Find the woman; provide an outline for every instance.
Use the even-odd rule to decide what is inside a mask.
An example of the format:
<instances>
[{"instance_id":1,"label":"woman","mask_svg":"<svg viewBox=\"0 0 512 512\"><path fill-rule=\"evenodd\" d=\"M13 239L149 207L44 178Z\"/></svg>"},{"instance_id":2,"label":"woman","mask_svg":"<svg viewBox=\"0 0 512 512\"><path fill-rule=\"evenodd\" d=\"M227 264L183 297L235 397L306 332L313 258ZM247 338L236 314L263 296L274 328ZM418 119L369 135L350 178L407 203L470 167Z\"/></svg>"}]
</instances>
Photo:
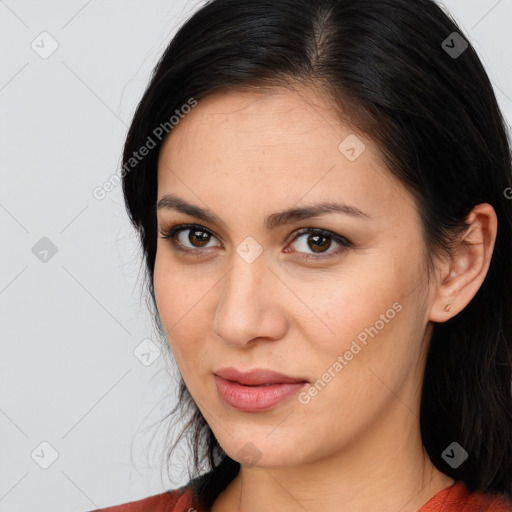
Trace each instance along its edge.
<instances>
[{"instance_id":1,"label":"woman","mask_svg":"<svg viewBox=\"0 0 512 512\"><path fill-rule=\"evenodd\" d=\"M181 374L180 407L191 414L185 432L194 440L194 463L187 486L106 511L335 511L512 511L512 255L511 152L504 121L488 78L474 50L454 21L431 0L213 0L201 8L178 32L160 60L133 119L124 148L123 185L129 217L140 234L151 295L163 341L169 345Z\"/></svg>"}]
</instances>

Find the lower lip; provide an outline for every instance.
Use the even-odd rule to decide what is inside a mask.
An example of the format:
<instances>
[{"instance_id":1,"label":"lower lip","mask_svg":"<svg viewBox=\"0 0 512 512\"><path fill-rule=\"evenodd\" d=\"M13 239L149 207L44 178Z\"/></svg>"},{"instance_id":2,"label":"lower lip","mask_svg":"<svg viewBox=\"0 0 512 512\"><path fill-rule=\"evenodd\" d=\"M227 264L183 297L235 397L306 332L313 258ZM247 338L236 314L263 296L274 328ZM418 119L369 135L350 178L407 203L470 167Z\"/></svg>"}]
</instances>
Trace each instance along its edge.
<instances>
[{"instance_id":1,"label":"lower lip","mask_svg":"<svg viewBox=\"0 0 512 512\"><path fill-rule=\"evenodd\" d=\"M247 386L215 376L216 386L219 394L225 403L238 410L248 412L261 411L269 409L296 393L307 384L306 382L290 383L279 383L266 386Z\"/></svg>"}]
</instances>

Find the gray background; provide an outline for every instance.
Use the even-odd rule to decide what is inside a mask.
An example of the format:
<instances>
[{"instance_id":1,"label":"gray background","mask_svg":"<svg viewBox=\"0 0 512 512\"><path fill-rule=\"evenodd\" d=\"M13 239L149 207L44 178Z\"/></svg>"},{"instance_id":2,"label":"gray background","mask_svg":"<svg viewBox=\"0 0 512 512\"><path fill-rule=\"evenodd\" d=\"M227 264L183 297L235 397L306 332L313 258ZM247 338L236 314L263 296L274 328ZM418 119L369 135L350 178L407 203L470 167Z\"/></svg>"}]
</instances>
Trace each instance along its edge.
<instances>
[{"instance_id":1,"label":"gray background","mask_svg":"<svg viewBox=\"0 0 512 512\"><path fill-rule=\"evenodd\" d=\"M173 466L174 482L161 475L164 426L153 426L174 404L175 375L167 373L165 355L150 349L147 339L155 339L152 323L141 297L139 246L126 217L119 185L99 201L91 192L119 169L122 142L129 122L152 69L178 26L203 2L176 0L104 0L40 1L0 0L0 41L2 60L0 71L0 224L1 228L0 315L1 356L0 361L0 512L82 512L146 497L188 481L178 459ZM509 122L512 118L512 0L451 0L444 2L471 39L490 74L499 102ZM186 451L180 463L186 466ZM48 56L53 44L59 47Z\"/></svg>"}]
</instances>

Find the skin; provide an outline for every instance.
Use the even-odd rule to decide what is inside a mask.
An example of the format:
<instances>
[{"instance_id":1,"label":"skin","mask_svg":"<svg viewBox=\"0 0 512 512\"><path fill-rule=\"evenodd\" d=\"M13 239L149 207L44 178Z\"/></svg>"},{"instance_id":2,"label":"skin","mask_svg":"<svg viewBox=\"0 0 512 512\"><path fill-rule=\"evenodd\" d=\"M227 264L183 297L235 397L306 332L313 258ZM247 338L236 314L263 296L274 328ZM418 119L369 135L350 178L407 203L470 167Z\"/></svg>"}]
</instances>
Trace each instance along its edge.
<instances>
[{"instance_id":1,"label":"skin","mask_svg":"<svg viewBox=\"0 0 512 512\"><path fill-rule=\"evenodd\" d=\"M426 249L414 199L384 165L377 146L366 136L342 121L320 92L304 86L267 91L219 92L205 98L173 129L160 151L158 166L158 200L168 193L215 213L222 221L214 224L164 207L157 211L158 227L163 230L180 223L196 223L206 228L205 241L193 237L195 229L182 231L177 240L198 254L192 257L175 249L171 241L159 235L154 274L155 294L159 313L179 370L191 394L226 454L242 464L241 471L214 503L212 512L254 512L264 510L323 512L346 511L413 512L454 481L434 467L422 445L419 427L420 394L427 348L433 322L444 322L463 309L481 286L491 259L497 224L493 208L486 204L477 205L468 217L470 227L449 258L436 257L436 272L427 282ZM377 322L396 302L403 308L378 331L307 405L294 396L265 412L240 412L226 405L217 393L213 371L230 365L240 369L267 368L315 383L351 345L356 336ZM372 218L331 213L266 230L263 220L270 213L329 200L357 207ZM295 233L306 227L327 229L350 240L354 246L345 249L330 237L315 252L314 235ZM337 147L351 133L365 143L365 149L355 161L348 160ZM264 250L251 264L238 255L235 249L250 235ZM259 458L248 465L246 442L256 447ZM299 254L328 255L313 262L300 259ZM449 313L442 310L446 304L452 305Z\"/></svg>"}]
</instances>

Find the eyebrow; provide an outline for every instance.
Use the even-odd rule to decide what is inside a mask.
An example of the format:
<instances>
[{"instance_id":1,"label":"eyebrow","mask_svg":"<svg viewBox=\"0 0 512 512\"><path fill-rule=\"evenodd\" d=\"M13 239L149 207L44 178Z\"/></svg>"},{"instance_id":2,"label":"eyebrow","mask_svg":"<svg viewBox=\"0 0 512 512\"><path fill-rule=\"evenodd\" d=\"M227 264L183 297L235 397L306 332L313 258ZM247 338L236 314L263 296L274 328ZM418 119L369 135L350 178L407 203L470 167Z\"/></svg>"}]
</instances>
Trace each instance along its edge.
<instances>
[{"instance_id":1,"label":"eyebrow","mask_svg":"<svg viewBox=\"0 0 512 512\"><path fill-rule=\"evenodd\" d=\"M329 201L303 207L292 208L279 212L268 215L264 220L264 224L268 231L283 225L304 219L317 217L326 214L339 213L348 215L359 218L372 218L370 215L353 206ZM161 197L156 206L157 210L161 210L165 209L177 211L200 219L207 222L219 224L225 224L221 219L210 210L191 204L172 194L168 194Z\"/></svg>"}]
</instances>

